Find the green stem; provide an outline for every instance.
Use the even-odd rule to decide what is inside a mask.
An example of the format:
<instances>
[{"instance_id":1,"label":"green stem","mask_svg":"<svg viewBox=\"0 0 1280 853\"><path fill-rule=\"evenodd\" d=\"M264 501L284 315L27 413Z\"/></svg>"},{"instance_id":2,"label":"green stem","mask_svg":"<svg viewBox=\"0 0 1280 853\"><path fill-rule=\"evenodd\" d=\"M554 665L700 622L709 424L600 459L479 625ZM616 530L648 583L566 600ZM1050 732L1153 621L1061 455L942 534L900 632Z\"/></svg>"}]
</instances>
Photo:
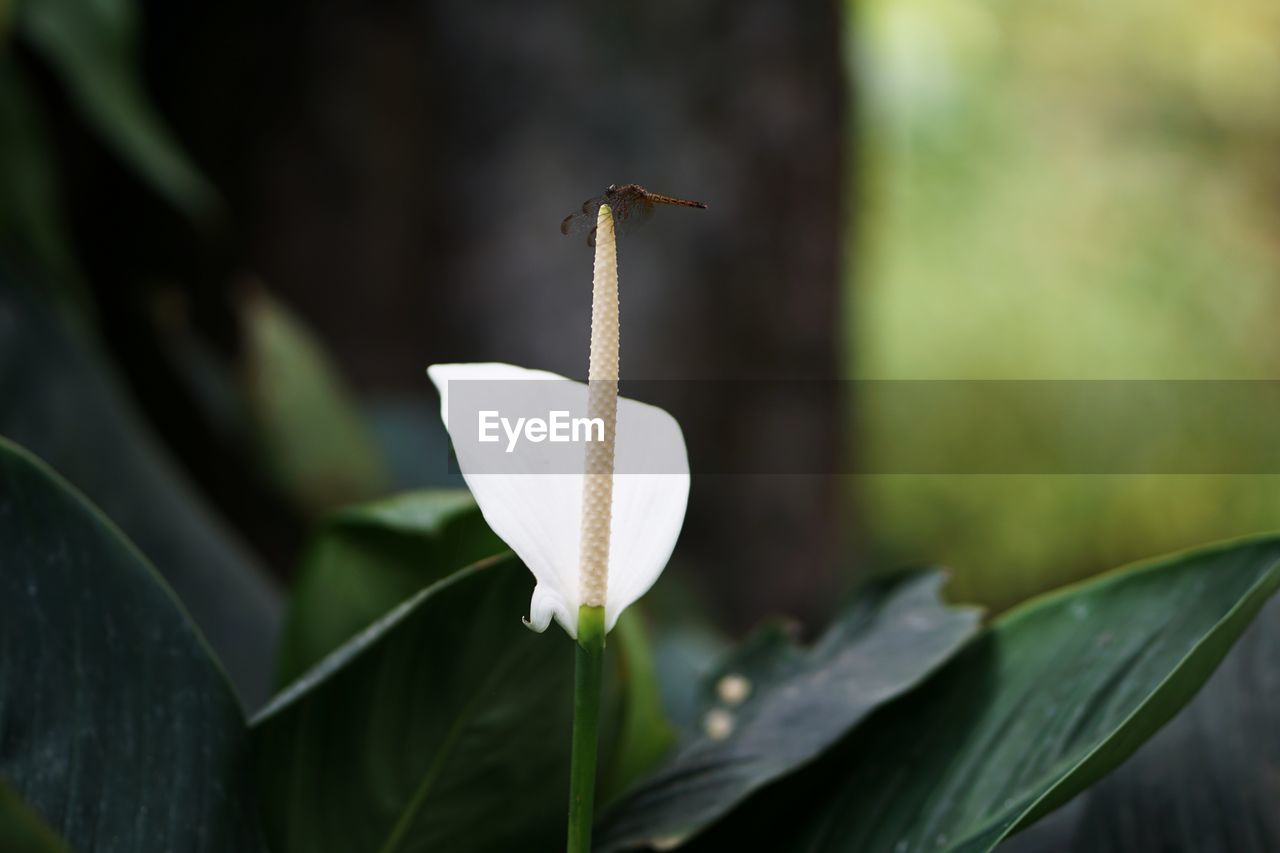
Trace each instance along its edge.
<instances>
[{"instance_id":1,"label":"green stem","mask_svg":"<svg viewBox=\"0 0 1280 853\"><path fill-rule=\"evenodd\" d=\"M604 608L583 605L579 610L572 745L568 836L567 853L590 853L596 774L597 752L603 657L605 639Z\"/></svg>"}]
</instances>

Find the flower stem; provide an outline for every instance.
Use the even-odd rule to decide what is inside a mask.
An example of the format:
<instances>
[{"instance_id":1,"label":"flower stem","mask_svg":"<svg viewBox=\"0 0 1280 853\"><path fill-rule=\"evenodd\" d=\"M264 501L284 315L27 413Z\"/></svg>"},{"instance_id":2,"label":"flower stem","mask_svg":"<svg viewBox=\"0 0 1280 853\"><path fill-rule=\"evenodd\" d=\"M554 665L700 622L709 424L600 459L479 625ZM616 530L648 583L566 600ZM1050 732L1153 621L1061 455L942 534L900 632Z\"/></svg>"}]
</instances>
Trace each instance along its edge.
<instances>
[{"instance_id":1,"label":"flower stem","mask_svg":"<svg viewBox=\"0 0 1280 853\"><path fill-rule=\"evenodd\" d=\"M579 610L575 681L567 853L590 853L593 817L603 656L605 642L604 607L583 605Z\"/></svg>"}]
</instances>

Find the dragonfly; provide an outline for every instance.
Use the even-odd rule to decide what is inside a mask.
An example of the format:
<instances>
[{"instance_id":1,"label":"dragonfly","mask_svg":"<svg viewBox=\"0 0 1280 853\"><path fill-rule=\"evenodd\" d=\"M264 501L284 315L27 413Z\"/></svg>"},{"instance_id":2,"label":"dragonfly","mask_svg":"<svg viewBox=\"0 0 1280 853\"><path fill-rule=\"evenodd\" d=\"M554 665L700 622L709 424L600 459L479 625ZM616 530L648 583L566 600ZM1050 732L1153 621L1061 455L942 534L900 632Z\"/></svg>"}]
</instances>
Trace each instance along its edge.
<instances>
[{"instance_id":1,"label":"dragonfly","mask_svg":"<svg viewBox=\"0 0 1280 853\"><path fill-rule=\"evenodd\" d=\"M627 234L651 217L655 206L659 204L703 209L707 207L705 203L653 193L634 183L621 186L611 184L603 195L590 199L583 203L580 211L569 215L561 222L561 233L567 236L579 236L586 233L588 246L595 246L596 226L599 207L603 204L608 204L612 212L617 233Z\"/></svg>"}]
</instances>

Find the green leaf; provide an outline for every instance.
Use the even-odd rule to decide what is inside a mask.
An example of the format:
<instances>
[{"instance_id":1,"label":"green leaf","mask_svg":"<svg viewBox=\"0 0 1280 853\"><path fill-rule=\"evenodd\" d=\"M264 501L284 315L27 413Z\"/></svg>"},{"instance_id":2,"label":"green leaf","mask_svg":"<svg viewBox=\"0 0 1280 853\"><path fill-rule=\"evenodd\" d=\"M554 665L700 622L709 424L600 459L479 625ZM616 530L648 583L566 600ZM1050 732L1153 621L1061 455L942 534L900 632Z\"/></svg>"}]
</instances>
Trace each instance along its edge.
<instances>
[{"instance_id":1,"label":"green leaf","mask_svg":"<svg viewBox=\"0 0 1280 853\"><path fill-rule=\"evenodd\" d=\"M10 853L66 853L67 847L11 788L8 784L0 779L0 849Z\"/></svg>"},{"instance_id":2,"label":"green leaf","mask_svg":"<svg viewBox=\"0 0 1280 853\"><path fill-rule=\"evenodd\" d=\"M271 683L271 659L279 624L279 595L249 552L234 539L181 474L124 395L102 354L52 308L47 299L20 282L0 257L0 433L31 449L97 503L132 539L166 578L217 652L247 706L256 707L267 697Z\"/></svg>"},{"instance_id":3,"label":"green leaf","mask_svg":"<svg viewBox=\"0 0 1280 853\"><path fill-rule=\"evenodd\" d=\"M282 684L295 678L413 594L470 564L507 551L505 544L487 527L471 495L464 490L440 490L409 493L337 511L329 516L312 539L296 582L282 639L278 670ZM671 731L663 713L647 639L637 612L624 613L610 638L606 668L601 801L605 801L660 761L671 743ZM518 612L527 612L528 600L520 604Z\"/></svg>"},{"instance_id":4,"label":"green leaf","mask_svg":"<svg viewBox=\"0 0 1280 853\"><path fill-rule=\"evenodd\" d=\"M700 734L683 743L671 761L637 787L602 818L596 844L604 850L673 845L701 830L759 789L810 762L881 705L911 689L956 652L977 629L978 613L969 608L947 608L938 599L942 573L919 573L876 586L855 601L810 651L793 646L785 629L775 625L760 631L720 666L708 687Z\"/></svg>"},{"instance_id":5,"label":"green leaf","mask_svg":"<svg viewBox=\"0 0 1280 853\"><path fill-rule=\"evenodd\" d=\"M241 304L244 349L243 381L262 465L279 488L303 513L314 516L344 504L370 499L387 491L388 475L378 449L342 379L320 343L302 321L260 286L245 291Z\"/></svg>"},{"instance_id":6,"label":"green leaf","mask_svg":"<svg viewBox=\"0 0 1280 853\"><path fill-rule=\"evenodd\" d=\"M13 57L0 52L0 239L6 247L36 258L48 268L58 272L62 281L76 281L76 267L69 248L69 241L59 200L59 186L42 115L39 106L29 95L28 82Z\"/></svg>"},{"instance_id":7,"label":"green leaf","mask_svg":"<svg viewBox=\"0 0 1280 853\"><path fill-rule=\"evenodd\" d=\"M269 841L275 853L375 851L472 851L553 849L563 843L571 714L573 644L558 631L535 635L520 623L532 590L532 577L516 559L504 555L454 574L416 594L305 675L274 700L254 722L257 775Z\"/></svg>"},{"instance_id":8,"label":"green leaf","mask_svg":"<svg viewBox=\"0 0 1280 853\"><path fill-rule=\"evenodd\" d=\"M169 589L140 554L112 524L32 454L0 438L0 650L0 732L4 733L0 772L74 849L241 851L262 850L248 776L248 737L243 716L226 677Z\"/></svg>"},{"instance_id":9,"label":"green leaf","mask_svg":"<svg viewBox=\"0 0 1280 853\"><path fill-rule=\"evenodd\" d=\"M278 670L281 684L292 680L410 596L459 569L507 550L505 544L489 530L469 493L463 490L413 492L337 511L328 517L313 537L296 580L282 637Z\"/></svg>"},{"instance_id":10,"label":"green leaf","mask_svg":"<svg viewBox=\"0 0 1280 853\"><path fill-rule=\"evenodd\" d=\"M1142 849L1268 853L1280 847L1280 726L1280 599L1272 599L1191 703L1122 766L1080 796L1065 810L1013 839L1017 850L1053 850L1126 851Z\"/></svg>"},{"instance_id":11,"label":"green leaf","mask_svg":"<svg viewBox=\"0 0 1280 853\"><path fill-rule=\"evenodd\" d=\"M195 222L206 222L221 205L213 189L190 161L147 100L137 66L137 11L132 0L37 0L17 4L17 33L41 54L62 79L70 97L88 123L152 188Z\"/></svg>"},{"instance_id":12,"label":"green leaf","mask_svg":"<svg viewBox=\"0 0 1280 853\"><path fill-rule=\"evenodd\" d=\"M922 688L865 723L794 790L782 793L772 808L783 809L800 836L780 842L785 849L799 851L893 850L897 851L990 850L1004 838L1073 798L1133 753L1194 695L1280 582L1280 538L1273 536L1213 547L1133 567L1035 600L1005 615ZM759 810L725 832L746 833L763 816Z\"/></svg>"}]
</instances>

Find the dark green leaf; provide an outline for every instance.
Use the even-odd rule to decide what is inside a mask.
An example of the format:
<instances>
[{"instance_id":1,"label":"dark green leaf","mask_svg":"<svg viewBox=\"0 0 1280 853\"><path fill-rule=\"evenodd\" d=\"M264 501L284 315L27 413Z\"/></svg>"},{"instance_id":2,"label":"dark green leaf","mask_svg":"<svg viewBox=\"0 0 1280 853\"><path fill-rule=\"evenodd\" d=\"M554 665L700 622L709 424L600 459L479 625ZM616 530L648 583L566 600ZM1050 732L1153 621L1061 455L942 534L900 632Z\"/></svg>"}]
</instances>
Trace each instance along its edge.
<instances>
[{"instance_id":1,"label":"dark green leaf","mask_svg":"<svg viewBox=\"0 0 1280 853\"><path fill-rule=\"evenodd\" d=\"M312 539L296 581L282 637L279 670L281 683L292 680L417 591L481 559L506 551L506 545L489 530L468 491L419 491L341 510L329 516Z\"/></svg>"},{"instance_id":2,"label":"dark green leaf","mask_svg":"<svg viewBox=\"0 0 1280 853\"><path fill-rule=\"evenodd\" d=\"M798 649L779 625L761 631L723 663L712 679L701 719L703 732L683 744L672 759L605 814L598 831L598 846L606 851L644 845L671 845L701 830L756 790L810 762L875 709L918 684L973 635L979 618L975 610L945 607L938 599L941 573L909 575L876 587L854 602L811 650Z\"/></svg>"},{"instance_id":3,"label":"dark green leaf","mask_svg":"<svg viewBox=\"0 0 1280 853\"><path fill-rule=\"evenodd\" d=\"M505 544L490 531L469 493L463 490L439 490L410 493L341 510L328 517L309 547L295 587L284 632L279 670L282 682L293 679L397 605L425 587L479 560L507 551ZM602 801L606 800L653 766L671 744L671 733L662 711L645 632L635 612L624 613L610 637L606 667L607 694L602 739Z\"/></svg>"},{"instance_id":4,"label":"dark green leaf","mask_svg":"<svg viewBox=\"0 0 1280 853\"><path fill-rule=\"evenodd\" d=\"M529 572L513 557L503 556L453 574L412 597L305 675L270 704L254 722L258 777L269 841L275 853L349 853L353 851L436 851L551 850L562 844L568 781L573 645L559 630L534 635L521 624L533 586Z\"/></svg>"},{"instance_id":5,"label":"dark green leaf","mask_svg":"<svg viewBox=\"0 0 1280 853\"><path fill-rule=\"evenodd\" d=\"M218 207L216 194L186 156L146 99L137 65L137 11L132 0L39 0L17 4L17 32L54 67L84 118L129 165L162 196L195 221L205 221Z\"/></svg>"},{"instance_id":6,"label":"dark green leaf","mask_svg":"<svg viewBox=\"0 0 1280 853\"><path fill-rule=\"evenodd\" d=\"M1280 658L1280 598L1269 603L1199 693L1181 713L1121 767L1078 797L1063 813L1065 818L1045 821L1013 839L1012 847L1020 851L1073 849L1102 852L1147 849L1233 853L1264 853L1280 849Z\"/></svg>"},{"instance_id":7,"label":"dark green leaf","mask_svg":"<svg viewBox=\"0 0 1280 853\"><path fill-rule=\"evenodd\" d=\"M8 441L0 440L0 721L0 774L77 850L251 851L262 849L248 781L248 739L243 716L228 681L170 590L120 532L44 464Z\"/></svg>"},{"instance_id":8,"label":"dark green leaf","mask_svg":"<svg viewBox=\"0 0 1280 853\"><path fill-rule=\"evenodd\" d=\"M785 797L789 820L801 837L779 841L784 849L799 851L987 851L1011 833L1064 804L1128 757L1194 695L1280 582L1280 539L1270 537L1209 548L1134 567L1043 597L1006 614L920 690L885 709L861 727ZM725 822L725 832L744 833L763 814L759 810L735 827Z\"/></svg>"},{"instance_id":9,"label":"dark green leaf","mask_svg":"<svg viewBox=\"0 0 1280 853\"><path fill-rule=\"evenodd\" d=\"M11 788L8 784L0 780L0 849L9 853L66 853L67 847L48 827L45 823Z\"/></svg>"},{"instance_id":10,"label":"dark green leaf","mask_svg":"<svg viewBox=\"0 0 1280 853\"><path fill-rule=\"evenodd\" d=\"M271 686L271 659L279 624L279 596L251 556L217 520L173 464L122 393L103 356L31 289L17 282L11 270L0 259L0 433L31 449L87 494L124 530L164 575L213 646L247 705L255 707L265 700Z\"/></svg>"}]
</instances>

